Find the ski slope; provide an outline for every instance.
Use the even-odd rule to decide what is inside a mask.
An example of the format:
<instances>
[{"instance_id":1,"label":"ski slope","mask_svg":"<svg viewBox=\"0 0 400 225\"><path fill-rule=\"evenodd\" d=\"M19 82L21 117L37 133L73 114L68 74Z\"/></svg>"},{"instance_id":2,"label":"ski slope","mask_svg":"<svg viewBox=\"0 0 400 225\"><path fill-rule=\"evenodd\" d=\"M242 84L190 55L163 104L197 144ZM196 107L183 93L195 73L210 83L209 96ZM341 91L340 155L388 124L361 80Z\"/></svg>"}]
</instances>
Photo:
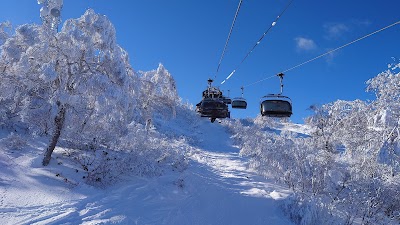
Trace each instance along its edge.
<instances>
[{"instance_id":1,"label":"ski slope","mask_svg":"<svg viewBox=\"0 0 400 225\"><path fill-rule=\"evenodd\" d=\"M105 189L98 189L79 181L79 177L73 173L70 168L53 157L52 162L48 167L41 167L42 153L45 143L39 140L28 140L29 147L16 151L3 151L5 147L0 151L0 218L1 224L143 224L164 224L173 225L196 224L200 225L211 224L219 225L266 224L284 225L292 224L282 213L280 205L290 193L284 188L273 183L272 181L256 175L254 171L248 169L248 159L239 156L239 149L232 144L230 135L225 127L217 123L212 124L205 118L197 122L192 126L182 126L183 121L177 121L171 126L162 126L161 132L172 132L177 135L185 135L189 140L188 153L189 163L188 168L182 172L166 171L162 176L149 178L139 177L127 178L123 181ZM58 148L56 154L63 150Z\"/></svg>"}]
</instances>

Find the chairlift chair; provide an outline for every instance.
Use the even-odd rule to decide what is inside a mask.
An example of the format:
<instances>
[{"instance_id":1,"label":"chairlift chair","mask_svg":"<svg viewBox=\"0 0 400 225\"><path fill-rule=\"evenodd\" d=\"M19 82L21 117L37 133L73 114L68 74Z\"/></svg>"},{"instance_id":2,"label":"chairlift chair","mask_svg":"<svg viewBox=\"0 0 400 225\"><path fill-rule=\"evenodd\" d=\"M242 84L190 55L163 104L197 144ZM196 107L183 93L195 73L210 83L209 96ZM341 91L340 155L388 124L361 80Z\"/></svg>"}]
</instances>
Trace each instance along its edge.
<instances>
[{"instance_id":1,"label":"chairlift chair","mask_svg":"<svg viewBox=\"0 0 400 225\"><path fill-rule=\"evenodd\" d=\"M242 92L241 97L234 98L232 101L232 108L241 109L246 109L247 107L247 102L245 98L243 98L243 93L244 87L241 87Z\"/></svg>"},{"instance_id":2,"label":"chairlift chair","mask_svg":"<svg viewBox=\"0 0 400 225\"><path fill-rule=\"evenodd\" d=\"M232 100L223 96L222 91L220 91L218 87L213 87L212 84L213 80L209 78L208 82L209 86L208 87L202 94L202 100L197 104L196 105L196 112L202 117L209 117L211 121L212 122L213 122L218 118L230 118L230 113L228 109L228 101Z\"/></svg>"},{"instance_id":3,"label":"chairlift chair","mask_svg":"<svg viewBox=\"0 0 400 225\"><path fill-rule=\"evenodd\" d=\"M262 97L260 105L260 112L262 116L273 117L290 117L292 114L292 103L290 98L289 97L278 94L269 94L269 95Z\"/></svg>"},{"instance_id":4,"label":"chairlift chair","mask_svg":"<svg viewBox=\"0 0 400 225\"><path fill-rule=\"evenodd\" d=\"M262 116L275 117L290 117L292 114L292 102L290 98L282 95L283 89L283 79L284 73L280 73L276 75L281 78L280 79L280 85L281 89L279 94L270 94L265 96L261 98L260 105L260 112Z\"/></svg>"},{"instance_id":5,"label":"chairlift chair","mask_svg":"<svg viewBox=\"0 0 400 225\"><path fill-rule=\"evenodd\" d=\"M247 103L246 99L245 99L241 97L237 97L239 98L234 98L232 101L232 108L241 109L246 109L247 107Z\"/></svg>"},{"instance_id":6,"label":"chairlift chair","mask_svg":"<svg viewBox=\"0 0 400 225\"><path fill-rule=\"evenodd\" d=\"M202 117L209 117L211 120L211 122L214 122L216 118L230 118L230 112L229 112L227 104L226 105L223 101L216 99L206 98L201 101L197 106L196 110L200 115Z\"/></svg>"},{"instance_id":7,"label":"chairlift chair","mask_svg":"<svg viewBox=\"0 0 400 225\"><path fill-rule=\"evenodd\" d=\"M228 97L223 97L222 99L225 104L232 104L232 99Z\"/></svg>"}]
</instances>

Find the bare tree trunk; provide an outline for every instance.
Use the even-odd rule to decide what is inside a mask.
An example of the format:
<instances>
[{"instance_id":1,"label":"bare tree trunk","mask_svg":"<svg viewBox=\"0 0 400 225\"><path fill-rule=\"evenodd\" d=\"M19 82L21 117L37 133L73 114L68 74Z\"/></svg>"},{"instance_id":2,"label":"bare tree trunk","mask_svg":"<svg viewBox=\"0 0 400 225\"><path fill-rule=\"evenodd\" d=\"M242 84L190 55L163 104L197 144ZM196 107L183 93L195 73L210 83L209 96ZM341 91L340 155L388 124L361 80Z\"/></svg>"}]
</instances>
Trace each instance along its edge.
<instances>
[{"instance_id":1,"label":"bare tree trunk","mask_svg":"<svg viewBox=\"0 0 400 225\"><path fill-rule=\"evenodd\" d=\"M43 166L47 166L49 163L53 152L60 136L64 123L65 119L66 107L57 103L58 107L59 105L59 110L57 115L54 120L55 122L55 130L52 138L50 143L46 150L42 164Z\"/></svg>"}]
</instances>

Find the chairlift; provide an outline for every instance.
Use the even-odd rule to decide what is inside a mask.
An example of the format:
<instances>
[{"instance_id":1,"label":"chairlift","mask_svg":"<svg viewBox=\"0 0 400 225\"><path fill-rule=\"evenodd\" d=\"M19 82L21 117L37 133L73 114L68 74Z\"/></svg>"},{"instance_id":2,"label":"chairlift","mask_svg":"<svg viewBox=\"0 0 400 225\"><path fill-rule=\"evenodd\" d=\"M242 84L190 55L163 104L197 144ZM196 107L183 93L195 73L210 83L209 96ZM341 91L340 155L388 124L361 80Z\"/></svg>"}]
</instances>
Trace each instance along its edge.
<instances>
[{"instance_id":1,"label":"chairlift","mask_svg":"<svg viewBox=\"0 0 400 225\"><path fill-rule=\"evenodd\" d=\"M245 98L243 98L243 89L245 88L241 87L242 93L242 97L238 97L233 99L232 102L232 108L241 109L246 109L247 107L247 102Z\"/></svg>"},{"instance_id":2,"label":"chairlift","mask_svg":"<svg viewBox=\"0 0 400 225\"><path fill-rule=\"evenodd\" d=\"M262 97L260 103L260 112L262 116L275 117L290 117L292 114L292 102L290 98L282 95L283 89L283 84L282 82L284 74L280 73L281 74L276 75L280 77L281 88L281 92L278 94L270 94Z\"/></svg>"},{"instance_id":3,"label":"chairlift","mask_svg":"<svg viewBox=\"0 0 400 225\"><path fill-rule=\"evenodd\" d=\"M246 99L239 97L238 98L234 98L232 101L232 108L241 109L246 109L247 107L247 103Z\"/></svg>"},{"instance_id":4,"label":"chairlift","mask_svg":"<svg viewBox=\"0 0 400 225\"><path fill-rule=\"evenodd\" d=\"M203 91L202 96L204 98L223 98L223 95L221 90L217 87L212 86L213 79L208 79L208 85L207 89Z\"/></svg>"},{"instance_id":5,"label":"chairlift","mask_svg":"<svg viewBox=\"0 0 400 225\"><path fill-rule=\"evenodd\" d=\"M229 96L230 96L229 93L230 92L228 89L228 96L223 95L222 96L221 98L224 103L228 105L231 104L232 104L232 100Z\"/></svg>"},{"instance_id":6,"label":"chairlift","mask_svg":"<svg viewBox=\"0 0 400 225\"><path fill-rule=\"evenodd\" d=\"M222 99L225 104L232 104L232 99L228 97L223 97Z\"/></svg>"},{"instance_id":7,"label":"chairlift","mask_svg":"<svg viewBox=\"0 0 400 225\"><path fill-rule=\"evenodd\" d=\"M206 98L196 105L196 110L200 115L202 117L209 117L211 120L211 122L214 122L216 118L230 118L230 112L229 112L227 104L226 104L222 101L218 99L216 99Z\"/></svg>"},{"instance_id":8,"label":"chairlift","mask_svg":"<svg viewBox=\"0 0 400 225\"><path fill-rule=\"evenodd\" d=\"M217 119L215 118L230 118L230 111L229 113L227 102L232 99L223 96L221 91L217 87L213 87L212 84L213 80L209 78L208 82L209 86L208 87L204 92L203 90L203 96L201 101L197 104L196 105L196 112L200 114L201 117L209 117L212 123Z\"/></svg>"},{"instance_id":9,"label":"chairlift","mask_svg":"<svg viewBox=\"0 0 400 225\"><path fill-rule=\"evenodd\" d=\"M260 112L262 116L275 117L290 117L292 114L292 103L290 98L289 97L278 94L270 94L263 97L262 97L260 105Z\"/></svg>"}]
</instances>

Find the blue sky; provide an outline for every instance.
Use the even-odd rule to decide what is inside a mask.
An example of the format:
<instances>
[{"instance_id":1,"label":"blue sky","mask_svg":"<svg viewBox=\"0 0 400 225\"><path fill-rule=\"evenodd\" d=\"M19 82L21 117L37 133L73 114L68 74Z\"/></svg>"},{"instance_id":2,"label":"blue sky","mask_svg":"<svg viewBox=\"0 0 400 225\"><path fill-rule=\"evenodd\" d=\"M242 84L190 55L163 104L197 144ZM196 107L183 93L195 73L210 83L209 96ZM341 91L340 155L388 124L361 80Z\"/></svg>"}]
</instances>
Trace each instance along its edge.
<instances>
[{"instance_id":1,"label":"blue sky","mask_svg":"<svg viewBox=\"0 0 400 225\"><path fill-rule=\"evenodd\" d=\"M398 12L400 1L392 0L365 0L305 1L295 0L278 22L244 62L239 63L285 7L288 1L278 0L243 0L230 41L215 82L217 86L238 66L236 73L224 84L219 86L226 93L229 89L231 97L240 96L240 88L276 74L374 31L400 20ZM207 79L215 76L218 64L239 0L140 0L113 1L105 0L65 0L62 15L63 20L80 17L88 8L93 8L96 12L107 16L116 27L118 44L128 51L133 69L146 71L156 69L159 63L163 64L175 78L180 96L194 105L201 100L201 92L207 87ZM293 100L293 122L302 123L304 118L310 114L309 106L313 104L324 104L337 100L374 99L373 95L365 92L366 81L387 69L387 65L400 57L400 24L382 32L286 73L284 80L284 93ZM14 27L27 23L41 23L39 16L40 5L35 0L1 1L0 21L10 21ZM244 96L248 101L248 110L232 110L231 116L235 118L255 117L259 112L259 99L267 93L279 93L279 78L272 78L247 87L244 91Z\"/></svg>"}]
</instances>

